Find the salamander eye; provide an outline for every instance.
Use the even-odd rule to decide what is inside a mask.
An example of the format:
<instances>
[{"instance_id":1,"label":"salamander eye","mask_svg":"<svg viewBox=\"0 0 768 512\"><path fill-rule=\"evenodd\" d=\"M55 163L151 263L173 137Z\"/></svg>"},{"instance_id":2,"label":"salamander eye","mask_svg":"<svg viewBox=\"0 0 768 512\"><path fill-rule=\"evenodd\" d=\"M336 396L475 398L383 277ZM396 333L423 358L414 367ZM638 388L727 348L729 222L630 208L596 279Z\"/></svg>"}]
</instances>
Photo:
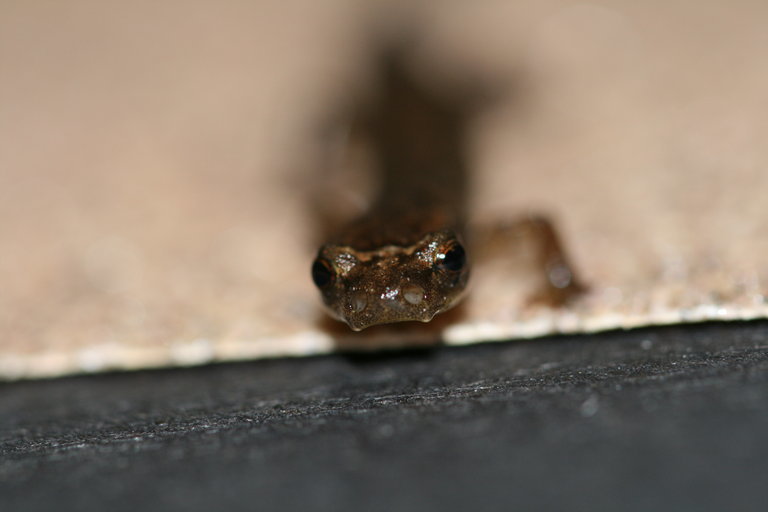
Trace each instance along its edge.
<instances>
[{"instance_id":1,"label":"salamander eye","mask_svg":"<svg viewBox=\"0 0 768 512\"><path fill-rule=\"evenodd\" d=\"M465 251L462 245L458 243L454 243L448 250L443 253L437 255L436 267L440 270L450 272L457 272L462 270L466 263L466 256Z\"/></svg>"},{"instance_id":2,"label":"salamander eye","mask_svg":"<svg viewBox=\"0 0 768 512\"><path fill-rule=\"evenodd\" d=\"M330 263L325 258L318 257L314 262L312 266L312 277L315 284L318 288L323 288L329 285L335 279L335 273Z\"/></svg>"}]
</instances>

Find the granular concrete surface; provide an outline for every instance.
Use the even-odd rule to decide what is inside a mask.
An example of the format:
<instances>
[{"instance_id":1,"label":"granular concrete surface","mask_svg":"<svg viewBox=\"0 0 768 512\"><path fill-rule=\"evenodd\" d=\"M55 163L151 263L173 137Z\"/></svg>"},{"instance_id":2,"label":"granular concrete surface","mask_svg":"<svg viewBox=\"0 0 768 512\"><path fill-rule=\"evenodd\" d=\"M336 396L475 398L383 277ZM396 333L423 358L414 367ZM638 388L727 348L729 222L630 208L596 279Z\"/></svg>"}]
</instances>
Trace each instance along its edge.
<instances>
[{"instance_id":1,"label":"granular concrete surface","mask_svg":"<svg viewBox=\"0 0 768 512\"><path fill-rule=\"evenodd\" d=\"M768 323L761 321L662 327L419 351L392 352L362 357L337 355L223 364L205 367L106 374L1 384L0 399L0 510L148 511L153 510L398 510L441 511L492 510L765 510L768 485Z\"/></svg>"}]
</instances>

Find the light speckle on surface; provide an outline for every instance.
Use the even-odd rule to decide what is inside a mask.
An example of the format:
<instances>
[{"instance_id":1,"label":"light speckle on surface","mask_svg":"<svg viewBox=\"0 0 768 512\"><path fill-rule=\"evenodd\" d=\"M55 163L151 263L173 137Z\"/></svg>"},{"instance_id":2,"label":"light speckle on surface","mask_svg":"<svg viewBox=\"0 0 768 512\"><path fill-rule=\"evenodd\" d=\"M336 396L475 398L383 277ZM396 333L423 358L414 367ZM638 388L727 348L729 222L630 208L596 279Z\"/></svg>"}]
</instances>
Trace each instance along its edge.
<instances>
[{"instance_id":1,"label":"light speckle on surface","mask_svg":"<svg viewBox=\"0 0 768 512\"><path fill-rule=\"evenodd\" d=\"M400 292L400 288L387 288L381 295L381 299L391 301L396 299Z\"/></svg>"},{"instance_id":2,"label":"light speckle on surface","mask_svg":"<svg viewBox=\"0 0 768 512\"><path fill-rule=\"evenodd\" d=\"M588 399L583 402L580 408L580 412L582 416L587 417L591 417L595 415L599 410L599 399L597 395L591 395Z\"/></svg>"}]
</instances>

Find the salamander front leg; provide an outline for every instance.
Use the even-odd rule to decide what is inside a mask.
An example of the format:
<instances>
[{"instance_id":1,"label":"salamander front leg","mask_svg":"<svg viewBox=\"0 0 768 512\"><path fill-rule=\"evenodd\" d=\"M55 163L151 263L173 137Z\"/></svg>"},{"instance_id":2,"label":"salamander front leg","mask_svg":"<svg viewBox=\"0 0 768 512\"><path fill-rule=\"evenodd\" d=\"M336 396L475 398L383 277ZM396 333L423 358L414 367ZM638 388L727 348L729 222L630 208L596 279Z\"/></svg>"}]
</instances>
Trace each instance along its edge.
<instances>
[{"instance_id":1,"label":"salamander front leg","mask_svg":"<svg viewBox=\"0 0 768 512\"><path fill-rule=\"evenodd\" d=\"M536 289L531 293L527 302L531 305L540 304L560 308L587 289L579 279L570 261L554 226L547 218L537 215L527 215L521 218L475 229L476 234L475 243L478 259L509 260L511 265L526 268L536 274Z\"/></svg>"}]
</instances>

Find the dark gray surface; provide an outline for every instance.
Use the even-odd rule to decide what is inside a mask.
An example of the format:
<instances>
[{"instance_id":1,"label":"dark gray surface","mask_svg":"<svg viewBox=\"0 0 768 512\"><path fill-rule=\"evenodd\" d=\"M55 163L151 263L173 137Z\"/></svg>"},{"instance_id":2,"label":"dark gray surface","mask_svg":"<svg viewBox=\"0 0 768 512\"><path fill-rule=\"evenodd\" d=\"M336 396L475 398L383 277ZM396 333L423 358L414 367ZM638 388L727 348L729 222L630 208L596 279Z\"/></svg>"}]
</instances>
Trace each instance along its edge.
<instances>
[{"instance_id":1,"label":"dark gray surface","mask_svg":"<svg viewBox=\"0 0 768 512\"><path fill-rule=\"evenodd\" d=\"M336 357L268 361L192 369L105 375L0 385L0 510L435 510L767 510L768 501L768 324L760 322L660 328L360 358Z\"/></svg>"}]
</instances>

